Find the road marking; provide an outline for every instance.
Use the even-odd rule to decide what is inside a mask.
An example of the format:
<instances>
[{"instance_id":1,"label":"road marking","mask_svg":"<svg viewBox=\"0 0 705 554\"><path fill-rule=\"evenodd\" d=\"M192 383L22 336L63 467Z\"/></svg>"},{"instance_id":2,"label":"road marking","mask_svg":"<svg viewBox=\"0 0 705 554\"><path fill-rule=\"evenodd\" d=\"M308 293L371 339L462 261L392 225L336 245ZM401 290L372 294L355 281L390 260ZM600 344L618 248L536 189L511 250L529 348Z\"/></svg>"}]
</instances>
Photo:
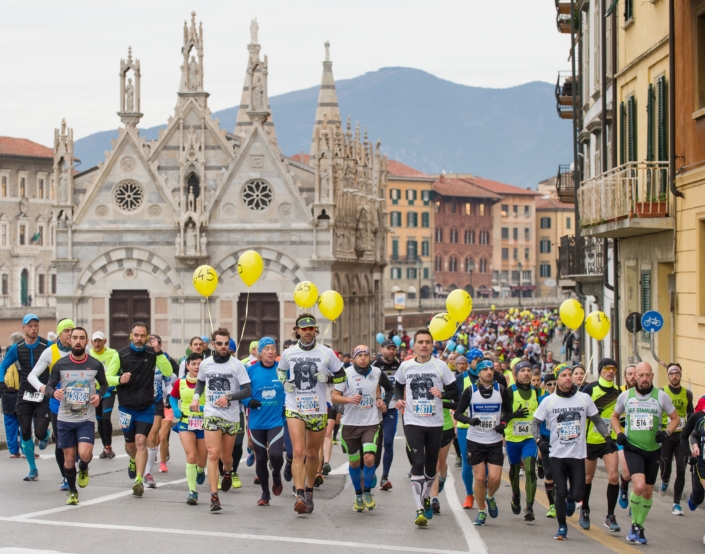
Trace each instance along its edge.
<instances>
[{"instance_id":1,"label":"road marking","mask_svg":"<svg viewBox=\"0 0 705 554\"><path fill-rule=\"evenodd\" d=\"M289 537L208 531L203 531L179 528L175 529L88 523L78 522L52 521L29 519L17 519L10 517L0 517L0 521L35 524L64 527L75 527L124 531L146 532L195 536L226 538L247 540L305 544L344 547L359 549L379 550L403 552L414 552L426 554L468 554L462 551L431 549L407 546L403 546L328 540L297 537Z\"/></svg>"},{"instance_id":2,"label":"road marking","mask_svg":"<svg viewBox=\"0 0 705 554\"><path fill-rule=\"evenodd\" d=\"M47 460L54 460L56 455L52 454L43 454L45 455L40 455L40 459ZM121 454L119 455L115 455L114 459L123 458L127 457L127 454ZM93 460L99 459L99 455L93 455Z\"/></svg>"},{"instance_id":3,"label":"road marking","mask_svg":"<svg viewBox=\"0 0 705 554\"><path fill-rule=\"evenodd\" d=\"M329 472L329 475L348 475L349 473L349 462L346 462L337 468Z\"/></svg>"},{"instance_id":4,"label":"road marking","mask_svg":"<svg viewBox=\"0 0 705 554\"><path fill-rule=\"evenodd\" d=\"M468 546L468 552L472 554L484 554L488 552L487 547L464 510L457 495L453 474L450 470L447 475L447 481L444 490L447 502L452 511L458 525L462 531Z\"/></svg>"}]
</instances>

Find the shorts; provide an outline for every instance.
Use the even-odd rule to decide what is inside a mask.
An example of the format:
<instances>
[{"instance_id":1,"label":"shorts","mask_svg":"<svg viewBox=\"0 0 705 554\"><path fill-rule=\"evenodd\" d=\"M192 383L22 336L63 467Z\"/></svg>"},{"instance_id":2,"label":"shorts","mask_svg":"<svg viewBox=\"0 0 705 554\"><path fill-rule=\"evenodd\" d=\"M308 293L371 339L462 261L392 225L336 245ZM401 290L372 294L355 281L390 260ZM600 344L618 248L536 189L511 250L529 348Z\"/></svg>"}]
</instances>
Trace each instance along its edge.
<instances>
[{"instance_id":1,"label":"shorts","mask_svg":"<svg viewBox=\"0 0 705 554\"><path fill-rule=\"evenodd\" d=\"M164 415L163 419L170 422L174 420L173 411L173 410L174 409L165 407L164 410Z\"/></svg>"},{"instance_id":2,"label":"shorts","mask_svg":"<svg viewBox=\"0 0 705 554\"><path fill-rule=\"evenodd\" d=\"M443 430L441 441L441 448L445 447L453 441L455 437L455 429L453 428L449 428L451 429Z\"/></svg>"},{"instance_id":3,"label":"shorts","mask_svg":"<svg viewBox=\"0 0 705 554\"><path fill-rule=\"evenodd\" d=\"M640 449L636 452L627 448L623 450L624 455L627 467L629 471L630 475L640 474L644 474L645 478L646 485L655 485L659 471L660 455L660 449L649 452Z\"/></svg>"},{"instance_id":4,"label":"shorts","mask_svg":"<svg viewBox=\"0 0 705 554\"><path fill-rule=\"evenodd\" d=\"M197 440L205 439L205 434L202 429L196 430L190 430L188 427L188 422L182 421L177 424L176 429L177 427L177 432L181 433L186 432L195 434Z\"/></svg>"},{"instance_id":5,"label":"shorts","mask_svg":"<svg viewBox=\"0 0 705 554\"><path fill-rule=\"evenodd\" d=\"M507 456L511 465L516 465L521 463L523 459L529 457L536 458L538 455L538 448L534 439L532 437L519 442L506 441L506 448Z\"/></svg>"},{"instance_id":6,"label":"shorts","mask_svg":"<svg viewBox=\"0 0 705 554\"><path fill-rule=\"evenodd\" d=\"M314 414L308 415L289 410L285 410L285 417L291 419L291 418L298 419L303 421L307 430L315 432L319 432L325 430L327 426L327 422L328 418L327 414Z\"/></svg>"},{"instance_id":7,"label":"shorts","mask_svg":"<svg viewBox=\"0 0 705 554\"><path fill-rule=\"evenodd\" d=\"M57 440L57 447L61 449L75 447L80 443L88 443L92 445L95 443L95 424L93 420L73 422L58 421L57 426L58 435Z\"/></svg>"},{"instance_id":8,"label":"shorts","mask_svg":"<svg viewBox=\"0 0 705 554\"><path fill-rule=\"evenodd\" d=\"M327 408L327 416L328 420L333 420L337 417L338 413L336 409L335 404L332 405Z\"/></svg>"},{"instance_id":9,"label":"shorts","mask_svg":"<svg viewBox=\"0 0 705 554\"><path fill-rule=\"evenodd\" d=\"M360 452L364 454L375 454L377 450L377 439L380 427L379 425L361 426L342 425L341 434L341 444L343 453L347 454L349 461L355 462L360 460Z\"/></svg>"},{"instance_id":10,"label":"shorts","mask_svg":"<svg viewBox=\"0 0 705 554\"><path fill-rule=\"evenodd\" d=\"M478 443L467 439L467 453L468 463L473 466L485 463L495 465L502 466L504 462L503 446L501 441L491 444Z\"/></svg>"},{"instance_id":11,"label":"shorts","mask_svg":"<svg viewBox=\"0 0 705 554\"><path fill-rule=\"evenodd\" d=\"M230 436L234 436L240 431L240 421L234 422L230 421L218 416L204 416L203 429L205 431L219 431Z\"/></svg>"},{"instance_id":12,"label":"shorts","mask_svg":"<svg viewBox=\"0 0 705 554\"><path fill-rule=\"evenodd\" d=\"M593 444L587 443L587 459L591 461L595 461L599 458L602 459L606 455L610 454L611 450L606 443L598 444Z\"/></svg>"},{"instance_id":13,"label":"shorts","mask_svg":"<svg viewBox=\"0 0 705 554\"><path fill-rule=\"evenodd\" d=\"M165 414L165 411L163 399L162 399L155 402L155 407L154 418L159 417L164 418Z\"/></svg>"},{"instance_id":14,"label":"shorts","mask_svg":"<svg viewBox=\"0 0 705 554\"><path fill-rule=\"evenodd\" d=\"M130 443L135 442L135 436L138 434L148 437L154 422L155 412L155 405L153 404L146 408L139 410L128 408L124 406L119 406L119 420L124 436L126 442Z\"/></svg>"},{"instance_id":15,"label":"shorts","mask_svg":"<svg viewBox=\"0 0 705 554\"><path fill-rule=\"evenodd\" d=\"M18 400L16 404L15 411L15 416L32 416L39 419L50 419L50 409L48 401L36 402L23 401L19 399L19 394L18 396Z\"/></svg>"}]
</instances>

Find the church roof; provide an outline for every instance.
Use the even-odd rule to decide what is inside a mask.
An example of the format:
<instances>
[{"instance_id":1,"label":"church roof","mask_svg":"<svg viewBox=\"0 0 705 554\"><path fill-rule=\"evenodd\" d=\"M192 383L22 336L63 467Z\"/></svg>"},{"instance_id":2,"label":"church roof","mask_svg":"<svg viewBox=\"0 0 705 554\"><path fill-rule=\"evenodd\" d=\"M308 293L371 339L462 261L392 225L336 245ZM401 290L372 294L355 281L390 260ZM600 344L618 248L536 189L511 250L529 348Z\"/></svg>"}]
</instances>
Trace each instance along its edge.
<instances>
[{"instance_id":1,"label":"church roof","mask_svg":"<svg viewBox=\"0 0 705 554\"><path fill-rule=\"evenodd\" d=\"M47 158L53 160L54 154L52 149L34 142L27 139L21 138L6 137L0 136L0 156L32 157L35 158Z\"/></svg>"},{"instance_id":2,"label":"church roof","mask_svg":"<svg viewBox=\"0 0 705 554\"><path fill-rule=\"evenodd\" d=\"M574 206L571 204L564 203L559 200L555 198L547 197L536 200L536 211L574 211Z\"/></svg>"},{"instance_id":3,"label":"church roof","mask_svg":"<svg viewBox=\"0 0 705 554\"><path fill-rule=\"evenodd\" d=\"M454 177L450 177L445 175L440 175L437 180L433 183L433 190L443 196L448 196L474 198L483 198L498 201L503 197L475 184L467 180Z\"/></svg>"}]
</instances>

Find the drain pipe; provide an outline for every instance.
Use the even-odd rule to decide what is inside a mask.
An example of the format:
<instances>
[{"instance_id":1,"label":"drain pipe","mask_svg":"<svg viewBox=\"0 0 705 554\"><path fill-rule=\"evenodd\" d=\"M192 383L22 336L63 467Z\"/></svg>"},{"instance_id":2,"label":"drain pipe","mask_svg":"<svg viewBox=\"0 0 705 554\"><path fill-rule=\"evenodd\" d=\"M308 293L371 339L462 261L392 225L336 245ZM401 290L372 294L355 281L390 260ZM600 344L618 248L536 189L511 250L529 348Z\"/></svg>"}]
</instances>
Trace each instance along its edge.
<instances>
[{"instance_id":1,"label":"drain pipe","mask_svg":"<svg viewBox=\"0 0 705 554\"><path fill-rule=\"evenodd\" d=\"M670 82L668 87L669 93L669 171L669 184L670 192L676 197L685 198L684 194L677 190L675 183L676 167L675 137L676 133L675 111L676 105L675 87L676 83L675 52L675 13L674 4L675 0L669 0L669 72Z\"/></svg>"}]
</instances>

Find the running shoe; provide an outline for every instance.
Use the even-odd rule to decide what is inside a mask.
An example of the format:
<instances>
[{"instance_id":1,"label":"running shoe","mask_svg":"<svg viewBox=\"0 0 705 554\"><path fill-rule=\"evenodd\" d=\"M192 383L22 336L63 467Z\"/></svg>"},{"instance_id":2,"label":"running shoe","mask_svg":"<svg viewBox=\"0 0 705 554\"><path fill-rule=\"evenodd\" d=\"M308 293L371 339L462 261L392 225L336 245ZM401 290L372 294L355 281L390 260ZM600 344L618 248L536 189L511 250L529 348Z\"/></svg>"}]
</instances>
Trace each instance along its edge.
<instances>
[{"instance_id":1,"label":"running shoe","mask_svg":"<svg viewBox=\"0 0 705 554\"><path fill-rule=\"evenodd\" d=\"M639 531L640 533L639 525L635 523L634 522L631 526L630 531L627 536L626 539L631 542L637 542L637 541L639 537Z\"/></svg>"},{"instance_id":2,"label":"running shoe","mask_svg":"<svg viewBox=\"0 0 705 554\"><path fill-rule=\"evenodd\" d=\"M237 473L231 473L232 488L234 489L238 489L242 487L242 483Z\"/></svg>"},{"instance_id":3,"label":"running shoe","mask_svg":"<svg viewBox=\"0 0 705 554\"><path fill-rule=\"evenodd\" d=\"M589 511L585 510L580 510L579 521L579 526L585 530L589 530L590 528L590 516Z\"/></svg>"},{"instance_id":4,"label":"running shoe","mask_svg":"<svg viewBox=\"0 0 705 554\"><path fill-rule=\"evenodd\" d=\"M252 467L254 464L255 460L255 456L254 452L250 452L247 457L246 462L247 467Z\"/></svg>"},{"instance_id":5,"label":"running shoe","mask_svg":"<svg viewBox=\"0 0 705 554\"><path fill-rule=\"evenodd\" d=\"M132 489L133 491L133 496L142 497L144 492L144 486L142 482L143 481L136 481L133 485Z\"/></svg>"},{"instance_id":6,"label":"running shoe","mask_svg":"<svg viewBox=\"0 0 705 554\"><path fill-rule=\"evenodd\" d=\"M439 493L443 491L445 485L446 479L447 478L443 478L439 477Z\"/></svg>"},{"instance_id":7,"label":"running shoe","mask_svg":"<svg viewBox=\"0 0 705 554\"><path fill-rule=\"evenodd\" d=\"M279 477L273 476L272 491L272 493L276 496L280 496L283 491L283 486L280 475Z\"/></svg>"},{"instance_id":8,"label":"running shoe","mask_svg":"<svg viewBox=\"0 0 705 554\"><path fill-rule=\"evenodd\" d=\"M388 491L392 489L393 487L391 482L383 477L381 480L380 485L380 490L384 491Z\"/></svg>"},{"instance_id":9,"label":"running shoe","mask_svg":"<svg viewBox=\"0 0 705 554\"><path fill-rule=\"evenodd\" d=\"M363 501L366 509L371 511L375 509L376 507L376 503L370 492L365 492L363 495Z\"/></svg>"},{"instance_id":10,"label":"running shoe","mask_svg":"<svg viewBox=\"0 0 705 554\"><path fill-rule=\"evenodd\" d=\"M540 458L537 461L537 474L539 479L544 479L545 475L545 473L543 463Z\"/></svg>"},{"instance_id":11,"label":"running shoe","mask_svg":"<svg viewBox=\"0 0 705 554\"><path fill-rule=\"evenodd\" d=\"M257 501L257 505L260 506L269 506L269 504L270 498L268 494L264 493L263 492L261 498Z\"/></svg>"},{"instance_id":12,"label":"running shoe","mask_svg":"<svg viewBox=\"0 0 705 554\"><path fill-rule=\"evenodd\" d=\"M416 512L415 524L419 527L425 527L428 525L428 521L425 516L424 514L424 510L419 508ZM705 538L704 541L705 543Z\"/></svg>"},{"instance_id":13,"label":"running shoe","mask_svg":"<svg viewBox=\"0 0 705 554\"><path fill-rule=\"evenodd\" d=\"M66 503L68 505L78 505L79 502L78 497L78 492L69 492L67 496L68 496Z\"/></svg>"},{"instance_id":14,"label":"running shoe","mask_svg":"<svg viewBox=\"0 0 705 554\"><path fill-rule=\"evenodd\" d=\"M40 450L44 450L46 449L51 438L51 432L48 430L45 438L39 441L38 445L39 449Z\"/></svg>"},{"instance_id":15,"label":"running shoe","mask_svg":"<svg viewBox=\"0 0 705 554\"><path fill-rule=\"evenodd\" d=\"M206 475L204 470L200 470L202 471L197 471L197 475L196 480L198 485L202 485L205 481L205 479Z\"/></svg>"},{"instance_id":16,"label":"running shoe","mask_svg":"<svg viewBox=\"0 0 705 554\"><path fill-rule=\"evenodd\" d=\"M259 477L255 476L254 481L253 480L254 485L260 485L261 483Z\"/></svg>"},{"instance_id":17,"label":"running shoe","mask_svg":"<svg viewBox=\"0 0 705 554\"><path fill-rule=\"evenodd\" d=\"M306 504L304 498L304 497L297 495L294 507L294 509L299 515L306 513Z\"/></svg>"},{"instance_id":18,"label":"running shoe","mask_svg":"<svg viewBox=\"0 0 705 554\"><path fill-rule=\"evenodd\" d=\"M477 516L475 520L473 522L474 525L481 526L485 525L487 517L486 513L483 511L479 511Z\"/></svg>"},{"instance_id":19,"label":"running shoe","mask_svg":"<svg viewBox=\"0 0 705 554\"><path fill-rule=\"evenodd\" d=\"M639 534L638 538L636 542L639 544L645 545L649 544L645 536L643 526L639 526Z\"/></svg>"},{"instance_id":20,"label":"running shoe","mask_svg":"<svg viewBox=\"0 0 705 554\"><path fill-rule=\"evenodd\" d=\"M320 473L318 473L315 478L314 483L314 487L318 488L319 486L323 484L324 480L324 478L322 474Z\"/></svg>"},{"instance_id":21,"label":"running shoe","mask_svg":"<svg viewBox=\"0 0 705 554\"><path fill-rule=\"evenodd\" d=\"M472 509L474 505L474 495L467 495L462 505L463 509Z\"/></svg>"},{"instance_id":22,"label":"running shoe","mask_svg":"<svg viewBox=\"0 0 705 554\"><path fill-rule=\"evenodd\" d=\"M521 498L520 494L514 494L513 492L512 496L511 505L511 509L513 514L518 515L521 511Z\"/></svg>"},{"instance_id":23,"label":"running shoe","mask_svg":"<svg viewBox=\"0 0 705 554\"><path fill-rule=\"evenodd\" d=\"M377 477L375 472L371 486L371 488L375 488L377 485Z\"/></svg>"},{"instance_id":24,"label":"running shoe","mask_svg":"<svg viewBox=\"0 0 705 554\"><path fill-rule=\"evenodd\" d=\"M566 498L566 515L567 517L571 517L575 512L576 508L576 503L568 498Z\"/></svg>"},{"instance_id":25,"label":"running shoe","mask_svg":"<svg viewBox=\"0 0 705 554\"><path fill-rule=\"evenodd\" d=\"M323 476L328 476L332 469L329 462L325 462L322 467L322 472Z\"/></svg>"},{"instance_id":26,"label":"running shoe","mask_svg":"<svg viewBox=\"0 0 705 554\"><path fill-rule=\"evenodd\" d=\"M498 515L498 508L497 503L495 498L494 497L492 498L486 498L487 505L488 507L488 511L491 518L496 518Z\"/></svg>"},{"instance_id":27,"label":"running shoe","mask_svg":"<svg viewBox=\"0 0 705 554\"><path fill-rule=\"evenodd\" d=\"M364 511L365 510L365 506L364 504L362 495L356 495L354 504L353 505L353 510L356 512L360 513Z\"/></svg>"},{"instance_id":28,"label":"running shoe","mask_svg":"<svg viewBox=\"0 0 705 554\"><path fill-rule=\"evenodd\" d=\"M231 472L225 472L224 470L222 477L221 485L221 489L223 492L227 492L232 487L233 483L233 476Z\"/></svg>"},{"instance_id":29,"label":"running shoe","mask_svg":"<svg viewBox=\"0 0 705 554\"><path fill-rule=\"evenodd\" d=\"M220 503L218 493L211 493L210 510L212 512L216 512L221 510L222 509Z\"/></svg>"},{"instance_id":30,"label":"running shoe","mask_svg":"<svg viewBox=\"0 0 705 554\"><path fill-rule=\"evenodd\" d=\"M151 474L146 474L144 477L144 482L148 488L152 488L153 489L157 488L157 485Z\"/></svg>"},{"instance_id":31,"label":"running shoe","mask_svg":"<svg viewBox=\"0 0 705 554\"><path fill-rule=\"evenodd\" d=\"M108 449L104 448L103 449L100 455L99 454L99 459L107 459L107 450Z\"/></svg>"},{"instance_id":32,"label":"running shoe","mask_svg":"<svg viewBox=\"0 0 705 554\"><path fill-rule=\"evenodd\" d=\"M306 513L310 514L311 513L313 512L314 508L313 497L313 493L311 492L306 492L305 495Z\"/></svg>"},{"instance_id":33,"label":"running shoe","mask_svg":"<svg viewBox=\"0 0 705 554\"><path fill-rule=\"evenodd\" d=\"M128 476L129 478L134 480L136 477L136 464L135 460L131 459L130 459L128 463Z\"/></svg>"},{"instance_id":34,"label":"running shoe","mask_svg":"<svg viewBox=\"0 0 705 554\"><path fill-rule=\"evenodd\" d=\"M339 444L339 440L335 438L333 438L332 443L333 445L337 445Z\"/></svg>"},{"instance_id":35,"label":"running shoe","mask_svg":"<svg viewBox=\"0 0 705 554\"><path fill-rule=\"evenodd\" d=\"M521 477L525 476L525 471L522 467L519 472L519 476Z\"/></svg>"},{"instance_id":36,"label":"running shoe","mask_svg":"<svg viewBox=\"0 0 705 554\"><path fill-rule=\"evenodd\" d=\"M431 520L433 518L433 514L434 514L430 498L426 498L423 500L424 516L425 516L427 520Z\"/></svg>"},{"instance_id":37,"label":"running shoe","mask_svg":"<svg viewBox=\"0 0 705 554\"><path fill-rule=\"evenodd\" d=\"M558 517L556 515L555 505L553 504L551 504L547 512L545 517L550 518L554 518Z\"/></svg>"},{"instance_id":38,"label":"running shoe","mask_svg":"<svg viewBox=\"0 0 705 554\"><path fill-rule=\"evenodd\" d=\"M107 446L106 445L105 450L107 450L107 458L111 460L115 458L116 456L111 446Z\"/></svg>"},{"instance_id":39,"label":"running shoe","mask_svg":"<svg viewBox=\"0 0 705 554\"><path fill-rule=\"evenodd\" d=\"M38 480L38 471L35 467L35 469L31 469L29 473L22 479L25 481L34 481Z\"/></svg>"},{"instance_id":40,"label":"running shoe","mask_svg":"<svg viewBox=\"0 0 705 554\"><path fill-rule=\"evenodd\" d=\"M159 471L161 473L168 473L168 468L166 462L160 462Z\"/></svg>"},{"instance_id":41,"label":"running shoe","mask_svg":"<svg viewBox=\"0 0 705 554\"><path fill-rule=\"evenodd\" d=\"M454 466L455 469L461 469L462 467L462 458L460 457L456 457L455 463Z\"/></svg>"},{"instance_id":42,"label":"running shoe","mask_svg":"<svg viewBox=\"0 0 705 554\"><path fill-rule=\"evenodd\" d=\"M560 525L558 529L558 531L554 537L554 540L567 540L567 532L568 530L567 525Z\"/></svg>"},{"instance_id":43,"label":"running shoe","mask_svg":"<svg viewBox=\"0 0 705 554\"><path fill-rule=\"evenodd\" d=\"M687 501L688 506L691 512L697 510L698 507L699 506L692 501L692 497L693 496L689 495Z\"/></svg>"},{"instance_id":44,"label":"running shoe","mask_svg":"<svg viewBox=\"0 0 705 554\"><path fill-rule=\"evenodd\" d=\"M440 514L440 503L437 497L433 497L435 498L432 498L431 503L432 510L434 514Z\"/></svg>"},{"instance_id":45,"label":"running shoe","mask_svg":"<svg viewBox=\"0 0 705 554\"><path fill-rule=\"evenodd\" d=\"M535 515L532 506L527 506L525 510L524 511L524 521L531 522L531 521L535 521Z\"/></svg>"},{"instance_id":46,"label":"running shoe","mask_svg":"<svg viewBox=\"0 0 705 554\"><path fill-rule=\"evenodd\" d=\"M618 532L622 531L616 520L616 516L614 514L606 517L604 524L605 527L609 529L610 532Z\"/></svg>"},{"instance_id":47,"label":"running shoe","mask_svg":"<svg viewBox=\"0 0 705 554\"><path fill-rule=\"evenodd\" d=\"M89 475L87 467L85 470L79 469L79 470L77 478L77 483L79 487L84 488L89 484L90 480L90 476Z\"/></svg>"},{"instance_id":48,"label":"running shoe","mask_svg":"<svg viewBox=\"0 0 705 554\"><path fill-rule=\"evenodd\" d=\"M673 504L672 513L674 515L679 516L683 516L683 513L680 505L678 504Z\"/></svg>"},{"instance_id":49,"label":"running shoe","mask_svg":"<svg viewBox=\"0 0 705 554\"><path fill-rule=\"evenodd\" d=\"M619 504L622 509L627 509L627 508L629 504L629 500L628 489L624 490L620 488L619 497Z\"/></svg>"},{"instance_id":50,"label":"running shoe","mask_svg":"<svg viewBox=\"0 0 705 554\"><path fill-rule=\"evenodd\" d=\"M287 460L283 471L283 476L286 481L289 482L292 480L291 461Z\"/></svg>"},{"instance_id":51,"label":"running shoe","mask_svg":"<svg viewBox=\"0 0 705 554\"><path fill-rule=\"evenodd\" d=\"M189 495L188 495L186 503L189 505L197 505L198 503L198 493L194 491L190 491Z\"/></svg>"},{"instance_id":52,"label":"running shoe","mask_svg":"<svg viewBox=\"0 0 705 554\"><path fill-rule=\"evenodd\" d=\"M662 481L660 488L660 492L661 496L666 496L667 494L669 484L670 483L666 481Z\"/></svg>"},{"instance_id":53,"label":"running shoe","mask_svg":"<svg viewBox=\"0 0 705 554\"><path fill-rule=\"evenodd\" d=\"M60 486L59 490L65 492L69 492L70 490L67 479L65 478L64 478L61 485Z\"/></svg>"}]
</instances>

